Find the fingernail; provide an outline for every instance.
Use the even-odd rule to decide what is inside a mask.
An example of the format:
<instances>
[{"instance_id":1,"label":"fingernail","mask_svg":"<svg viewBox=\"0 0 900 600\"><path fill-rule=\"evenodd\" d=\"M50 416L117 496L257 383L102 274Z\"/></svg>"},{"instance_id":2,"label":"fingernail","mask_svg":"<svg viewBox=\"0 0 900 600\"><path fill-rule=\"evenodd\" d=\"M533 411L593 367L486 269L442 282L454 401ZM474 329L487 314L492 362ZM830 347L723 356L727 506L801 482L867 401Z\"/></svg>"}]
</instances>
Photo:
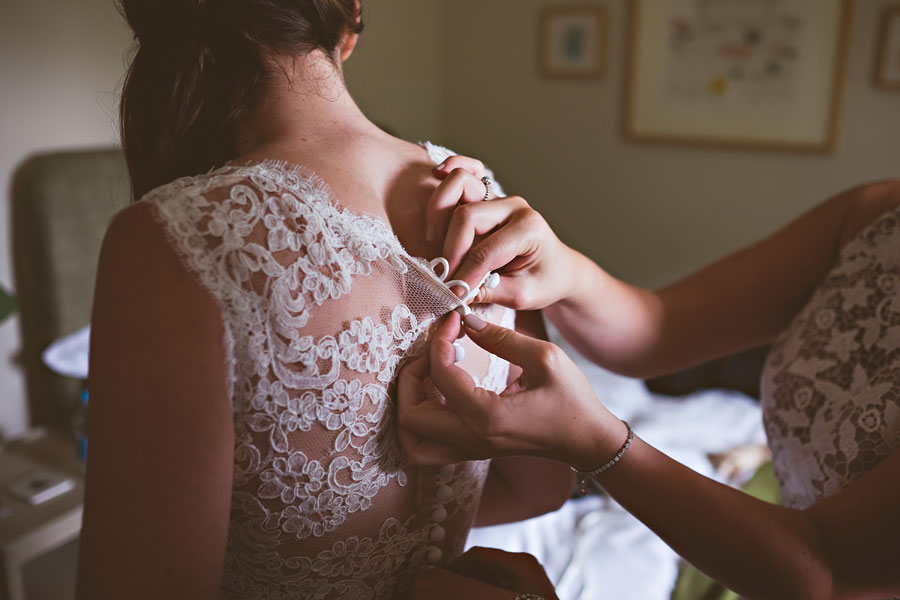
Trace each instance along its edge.
<instances>
[{"instance_id":1,"label":"fingernail","mask_svg":"<svg viewBox=\"0 0 900 600\"><path fill-rule=\"evenodd\" d=\"M486 324L482 319L473 313L470 313L463 318L465 326L476 331L479 331L485 328Z\"/></svg>"},{"instance_id":2,"label":"fingernail","mask_svg":"<svg viewBox=\"0 0 900 600\"><path fill-rule=\"evenodd\" d=\"M441 171L444 169L446 165L446 160L435 167L434 166L434 170Z\"/></svg>"},{"instance_id":3,"label":"fingernail","mask_svg":"<svg viewBox=\"0 0 900 600\"><path fill-rule=\"evenodd\" d=\"M461 362L465 357L465 349L461 345L457 343L452 343L455 350L455 362Z\"/></svg>"},{"instance_id":4,"label":"fingernail","mask_svg":"<svg viewBox=\"0 0 900 600\"><path fill-rule=\"evenodd\" d=\"M431 242L435 241L436 235L436 230L434 224L428 223L426 230L426 235L425 237L427 242Z\"/></svg>"}]
</instances>

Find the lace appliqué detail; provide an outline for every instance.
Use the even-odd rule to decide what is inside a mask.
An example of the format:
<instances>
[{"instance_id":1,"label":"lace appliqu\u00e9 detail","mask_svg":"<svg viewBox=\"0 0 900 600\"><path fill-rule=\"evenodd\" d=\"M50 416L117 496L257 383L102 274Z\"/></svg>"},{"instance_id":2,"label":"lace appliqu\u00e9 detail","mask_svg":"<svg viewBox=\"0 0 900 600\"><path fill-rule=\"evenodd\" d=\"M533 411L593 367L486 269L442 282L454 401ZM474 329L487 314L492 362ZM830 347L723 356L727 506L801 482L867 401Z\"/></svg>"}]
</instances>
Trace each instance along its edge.
<instances>
[{"instance_id":1,"label":"lace appliqu\u00e9 detail","mask_svg":"<svg viewBox=\"0 0 900 600\"><path fill-rule=\"evenodd\" d=\"M340 208L323 182L302 168L269 162L245 166L228 166L204 176L180 179L151 193L141 201L150 203L186 265L221 306L230 338L232 403L235 414L235 455L232 506L222 597L259 598L390 598L427 563L429 521L418 512L418 503L434 494L429 482L434 470L410 469L405 464L393 431L393 409L389 387L402 361L421 354L430 325L458 302L452 294L429 294L427 267L407 254L388 226L379 219ZM487 472L478 462L460 465L450 484L452 496L441 504L448 520L448 548L460 552ZM389 498L395 514L379 524L357 517ZM492 360L485 382L503 389L508 364Z\"/></svg>"},{"instance_id":2,"label":"lace appliqu\u00e9 detail","mask_svg":"<svg viewBox=\"0 0 900 600\"><path fill-rule=\"evenodd\" d=\"M843 249L838 262L785 333L778 338L770 354L762 379L764 419L786 505L801 509L844 488L900 447L900 221L897 208L880 216Z\"/></svg>"}]
</instances>

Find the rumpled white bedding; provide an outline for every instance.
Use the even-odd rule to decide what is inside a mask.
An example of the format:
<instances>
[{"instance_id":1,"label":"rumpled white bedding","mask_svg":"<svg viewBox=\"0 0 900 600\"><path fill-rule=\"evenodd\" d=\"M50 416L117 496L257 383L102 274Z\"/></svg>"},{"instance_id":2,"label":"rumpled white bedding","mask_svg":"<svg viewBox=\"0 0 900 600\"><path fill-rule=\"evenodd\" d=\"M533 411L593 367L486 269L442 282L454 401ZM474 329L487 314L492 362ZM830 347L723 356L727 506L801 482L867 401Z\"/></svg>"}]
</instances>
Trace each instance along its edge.
<instances>
[{"instance_id":1,"label":"rumpled white bedding","mask_svg":"<svg viewBox=\"0 0 900 600\"><path fill-rule=\"evenodd\" d=\"M522 522L472 529L466 546L484 546L532 554L543 564L561 600L668 600L677 575L678 557L665 543L611 499L597 495L568 501L559 511ZM582 356L548 323L549 338L568 353L589 378L598 396L614 414L628 421L643 439L682 463L703 474L721 480L706 455L722 452L738 446L766 442L758 403L737 392L707 391L675 399L650 393L642 381L619 376L597 366Z\"/></svg>"}]
</instances>

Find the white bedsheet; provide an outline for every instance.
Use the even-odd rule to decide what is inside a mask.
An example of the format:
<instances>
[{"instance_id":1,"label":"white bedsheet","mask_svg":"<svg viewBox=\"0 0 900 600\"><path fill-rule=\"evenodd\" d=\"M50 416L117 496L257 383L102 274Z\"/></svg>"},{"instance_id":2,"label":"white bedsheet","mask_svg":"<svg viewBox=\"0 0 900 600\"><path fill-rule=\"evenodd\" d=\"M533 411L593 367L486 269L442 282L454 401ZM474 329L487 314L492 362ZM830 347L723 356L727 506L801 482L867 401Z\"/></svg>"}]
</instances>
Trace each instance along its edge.
<instances>
[{"instance_id":1,"label":"white bedsheet","mask_svg":"<svg viewBox=\"0 0 900 600\"><path fill-rule=\"evenodd\" d=\"M604 497L589 496L569 501L558 511L522 522L475 529L470 533L466 546L484 546L532 554L542 563L555 584L560 600L668 600L677 574L678 557L664 542L612 500ZM548 324L549 337L570 355L589 378L598 396L614 414L628 421L643 439L682 463L707 476L719 478L706 455L743 445L766 442L758 403L736 392L707 391L676 399L652 394L641 381L618 376L593 364L578 353Z\"/></svg>"}]
</instances>

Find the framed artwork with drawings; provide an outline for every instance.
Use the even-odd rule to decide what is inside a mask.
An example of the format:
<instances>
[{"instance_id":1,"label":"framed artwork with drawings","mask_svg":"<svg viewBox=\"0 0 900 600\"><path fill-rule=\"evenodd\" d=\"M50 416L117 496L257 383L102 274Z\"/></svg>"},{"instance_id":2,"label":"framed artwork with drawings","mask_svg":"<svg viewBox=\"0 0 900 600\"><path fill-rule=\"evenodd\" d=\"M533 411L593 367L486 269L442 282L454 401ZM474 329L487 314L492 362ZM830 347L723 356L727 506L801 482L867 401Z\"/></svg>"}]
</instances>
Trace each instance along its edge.
<instances>
[{"instance_id":1,"label":"framed artwork with drawings","mask_svg":"<svg viewBox=\"0 0 900 600\"><path fill-rule=\"evenodd\" d=\"M626 85L624 134L633 141L812 152L830 152L836 144L849 14L848 0L631 0L631 26Z\"/></svg>"},{"instance_id":2,"label":"framed artwork with drawings","mask_svg":"<svg viewBox=\"0 0 900 600\"><path fill-rule=\"evenodd\" d=\"M545 77L559 79L590 79L602 77L606 69L608 37L608 19L605 7L589 4L572 4L570 5L554 5L544 8L540 13L539 28L538 70Z\"/></svg>"},{"instance_id":3,"label":"framed artwork with drawings","mask_svg":"<svg viewBox=\"0 0 900 600\"><path fill-rule=\"evenodd\" d=\"M881 31L877 49L875 79L876 85L884 89L900 90L900 5L887 7L883 13L881 21Z\"/></svg>"}]
</instances>

